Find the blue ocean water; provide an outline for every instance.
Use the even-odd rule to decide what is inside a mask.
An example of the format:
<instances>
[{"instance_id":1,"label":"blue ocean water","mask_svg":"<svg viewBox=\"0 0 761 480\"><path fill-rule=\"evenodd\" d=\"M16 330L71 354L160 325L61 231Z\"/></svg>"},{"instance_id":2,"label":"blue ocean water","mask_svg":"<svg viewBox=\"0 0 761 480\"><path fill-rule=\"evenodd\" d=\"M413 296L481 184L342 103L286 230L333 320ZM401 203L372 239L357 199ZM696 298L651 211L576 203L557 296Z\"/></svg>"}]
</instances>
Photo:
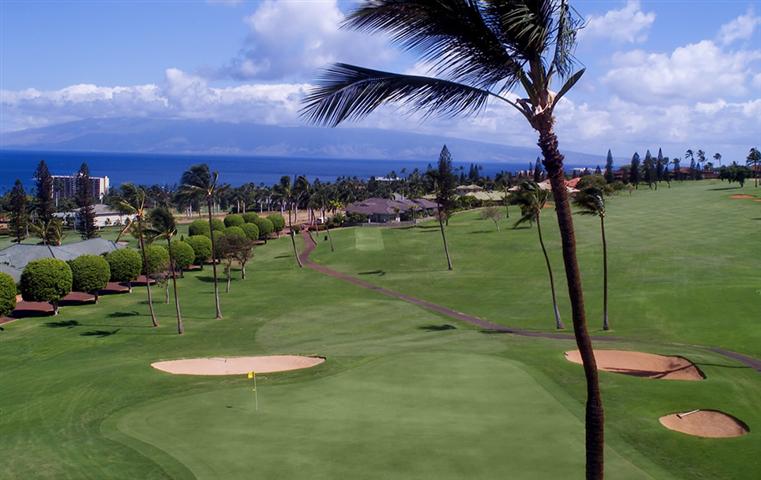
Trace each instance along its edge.
<instances>
[{"instance_id":1,"label":"blue ocean water","mask_svg":"<svg viewBox=\"0 0 761 480\"><path fill-rule=\"evenodd\" d=\"M417 167L424 171L429 163L436 165L437 158L433 158L430 162L356 159L306 158L253 156L249 157L241 156L138 154L90 152L52 152L0 150L0 194L8 191L18 177L29 190L34 184L33 174L39 161L44 159L53 175L70 175L76 172L83 162L87 162L92 176L109 176L112 187L128 181L138 184L177 184L184 169L196 163L207 163L212 169L219 172L221 181L235 186L250 182L269 185L276 183L284 175L305 175L311 180L332 181L341 176L356 176L362 178L385 175L392 171L400 173L402 169L410 171ZM506 163L478 163L482 168L482 175L493 175L500 171L512 171L528 168L528 162L519 165ZM468 164L453 162L455 168L462 167L467 174Z\"/></svg>"}]
</instances>

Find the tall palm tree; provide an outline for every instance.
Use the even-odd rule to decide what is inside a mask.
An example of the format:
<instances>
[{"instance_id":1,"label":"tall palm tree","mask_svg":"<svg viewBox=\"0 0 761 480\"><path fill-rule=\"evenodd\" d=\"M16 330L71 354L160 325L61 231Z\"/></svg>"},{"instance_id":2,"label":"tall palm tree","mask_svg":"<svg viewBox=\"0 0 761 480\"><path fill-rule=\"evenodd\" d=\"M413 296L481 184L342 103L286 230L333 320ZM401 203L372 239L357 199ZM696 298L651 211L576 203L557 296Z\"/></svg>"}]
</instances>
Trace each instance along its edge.
<instances>
[{"instance_id":1,"label":"tall palm tree","mask_svg":"<svg viewBox=\"0 0 761 480\"><path fill-rule=\"evenodd\" d=\"M218 185L219 176L218 172L210 172L208 165L204 164L200 164L192 166L182 174L181 181L181 185L179 189L180 196L189 199L205 199L207 205L208 217L212 247L212 252L215 252L215 242L213 232L213 218L212 213L214 201L223 191L225 187ZM219 292L216 259L212 258L212 264L213 282L216 312L215 319L222 319Z\"/></svg>"},{"instance_id":2,"label":"tall palm tree","mask_svg":"<svg viewBox=\"0 0 761 480\"><path fill-rule=\"evenodd\" d=\"M154 239L159 239L164 238L167 242L167 247L169 254L169 263L170 271L173 287L177 321L177 328L178 334L184 334L184 327L181 312L178 293L176 274L173 255L171 245L171 241L177 232L175 219L170 211L162 207L151 210L149 217L151 226L147 233Z\"/></svg>"},{"instance_id":3,"label":"tall palm tree","mask_svg":"<svg viewBox=\"0 0 761 480\"><path fill-rule=\"evenodd\" d=\"M138 240L143 259L143 264L147 266L147 256L145 246L145 214L146 194L143 189L130 183L121 185L121 194L120 198L117 202L116 207L122 212L132 217L127 223L125 227L119 234L116 240L118 242L124 232L131 229ZM153 306L153 302L151 288L149 279L146 279L145 285L147 290L148 304L152 323L155 328L159 326Z\"/></svg>"},{"instance_id":4,"label":"tall palm tree","mask_svg":"<svg viewBox=\"0 0 761 480\"><path fill-rule=\"evenodd\" d=\"M759 169L761 166L761 153L756 147L752 147L749 152L748 156L746 158L746 162L747 166L752 168L754 176L755 182L755 186L757 189L759 182Z\"/></svg>"},{"instance_id":5,"label":"tall palm tree","mask_svg":"<svg viewBox=\"0 0 761 480\"><path fill-rule=\"evenodd\" d=\"M288 211L288 224L292 246L295 258L298 265L301 269L303 267L296 245L294 228L293 227L293 212L294 204L296 201L295 185L291 181L290 176L282 176L279 183L274 186L274 189L280 199L282 205L286 207Z\"/></svg>"},{"instance_id":6,"label":"tall palm tree","mask_svg":"<svg viewBox=\"0 0 761 480\"><path fill-rule=\"evenodd\" d=\"M607 245L605 231L605 220L606 212L604 194L599 188L592 187L583 190L576 195L575 200L576 205L582 209L578 212L583 215L591 215L598 216L600 220L601 233L603 252L603 291L604 295L603 324L603 330L609 330L608 305L608 276Z\"/></svg>"},{"instance_id":7,"label":"tall palm tree","mask_svg":"<svg viewBox=\"0 0 761 480\"><path fill-rule=\"evenodd\" d=\"M335 126L345 121L363 118L385 103L404 103L413 111L452 116L474 114L482 110L489 100L500 102L520 112L537 132L546 170L553 189L577 344L582 358L587 386L586 423L586 472L589 479L602 479L604 468L604 415L591 339L587 331L582 284L577 258L572 213L564 183L563 159L554 130L554 107L583 75L584 69L574 72L576 36L583 22L565 0L372 0L363 2L347 18L345 25L369 32L388 32L395 43L417 54L439 77L396 74L344 64L337 64L327 69L318 86L304 98L303 116L314 123ZM519 84L525 92L525 97L513 100L507 94ZM555 94L550 88L556 79L562 84Z\"/></svg>"},{"instance_id":8,"label":"tall palm tree","mask_svg":"<svg viewBox=\"0 0 761 480\"><path fill-rule=\"evenodd\" d=\"M544 256L549 278L551 294L556 325L556 329L564 329L565 327L562 321L557 303L553 272L546 248L543 239L541 224L541 214L551 193L547 190L543 190L534 181L527 181L522 183L520 189L516 194L512 196L512 201L520 206L521 216L514 224L514 228L524 223L536 223L539 242Z\"/></svg>"}]
</instances>

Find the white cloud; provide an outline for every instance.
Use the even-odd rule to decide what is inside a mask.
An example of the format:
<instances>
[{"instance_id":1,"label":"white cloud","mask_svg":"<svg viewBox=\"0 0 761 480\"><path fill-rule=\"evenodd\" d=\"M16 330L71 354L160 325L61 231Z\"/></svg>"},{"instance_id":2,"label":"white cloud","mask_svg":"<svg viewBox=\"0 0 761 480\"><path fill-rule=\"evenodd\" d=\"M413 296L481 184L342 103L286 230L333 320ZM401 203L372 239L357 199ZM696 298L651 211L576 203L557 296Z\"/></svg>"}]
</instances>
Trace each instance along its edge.
<instances>
[{"instance_id":1,"label":"white cloud","mask_svg":"<svg viewBox=\"0 0 761 480\"><path fill-rule=\"evenodd\" d=\"M720 43L724 45L730 44L738 40L746 40L751 38L756 27L761 24L761 16L756 16L753 9L751 7L746 13L721 26L718 36Z\"/></svg>"},{"instance_id":2,"label":"white cloud","mask_svg":"<svg viewBox=\"0 0 761 480\"><path fill-rule=\"evenodd\" d=\"M743 50L730 52L722 49L709 40L704 40L700 42L679 47L669 54L663 53L650 53L638 50L613 55L613 68L602 78L605 84L623 98L649 104L665 101L694 100L712 100L719 96L729 96L740 97L748 94L748 82L753 76L751 69L752 64L761 58L761 50Z\"/></svg>"},{"instance_id":3,"label":"white cloud","mask_svg":"<svg viewBox=\"0 0 761 480\"><path fill-rule=\"evenodd\" d=\"M313 77L318 69L337 61L360 64L372 67L382 65L392 58L393 53L382 38L340 29L344 17L335 0L298 2L265 0L257 4L256 10L244 19L250 30L248 39L238 55L216 74L238 80L264 79L273 80L277 79L300 80Z\"/></svg>"},{"instance_id":4,"label":"white cloud","mask_svg":"<svg viewBox=\"0 0 761 480\"><path fill-rule=\"evenodd\" d=\"M608 38L618 42L627 42L631 43L642 42L647 38L648 32L656 17L655 13L651 12L646 13L642 11L639 0L628 0L625 6L618 10L611 10L602 15L590 15L586 27L581 31L584 36L603 38Z\"/></svg>"}]
</instances>

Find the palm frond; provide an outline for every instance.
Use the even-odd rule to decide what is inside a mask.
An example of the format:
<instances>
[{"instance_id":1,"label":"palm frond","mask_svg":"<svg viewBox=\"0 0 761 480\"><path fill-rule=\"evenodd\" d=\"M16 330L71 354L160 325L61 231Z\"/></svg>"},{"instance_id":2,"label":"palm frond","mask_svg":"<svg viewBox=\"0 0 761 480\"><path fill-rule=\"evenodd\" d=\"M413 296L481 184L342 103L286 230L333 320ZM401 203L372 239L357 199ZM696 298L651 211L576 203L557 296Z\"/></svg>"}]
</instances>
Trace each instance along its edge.
<instances>
[{"instance_id":1,"label":"palm frond","mask_svg":"<svg viewBox=\"0 0 761 480\"><path fill-rule=\"evenodd\" d=\"M510 90L516 81L516 72L523 66L509 54L482 14L478 1L470 0L369 0L348 15L345 25L358 30L372 33L385 32L391 34L391 41L407 50L419 53L420 59L429 64L436 75L482 88L489 89L503 80L506 84L500 90Z\"/></svg>"},{"instance_id":2,"label":"palm frond","mask_svg":"<svg viewBox=\"0 0 761 480\"><path fill-rule=\"evenodd\" d=\"M605 212L605 205L604 194L600 189L593 187L589 187L577 193L574 199L574 204L580 209L577 213L584 215L604 216Z\"/></svg>"},{"instance_id":3,"label":"palm frond","mask_svg":"<svg viewBox=\"0 0 761 480\"><path fill-rule=\"evenodd\" d=\"M552 39L552 33L554 21L553 17L558 7L557 0L483 0L484 11L493 27L498 32L498 36L501 42L515 58L519 58L523 62L531 62L540 61Z\"/></svg>"},{"instance_id":4,"label":"palm frond","mask_svg":"<svg viewBox=\"0 0 761 480\"><path fill-rule=\"evenodd\" d=\"M464 114L475 114L484 107L491 93L486 90L449 81L427 77L396 74L344 64L336 64L325 71L317 86L304 98L301 116L312 123L328 126L336 126L346 120L360 120L382 105L396 102L404 103L411 112L424 111L426 115L454 116Z\"/></svg>"}]
</instances>

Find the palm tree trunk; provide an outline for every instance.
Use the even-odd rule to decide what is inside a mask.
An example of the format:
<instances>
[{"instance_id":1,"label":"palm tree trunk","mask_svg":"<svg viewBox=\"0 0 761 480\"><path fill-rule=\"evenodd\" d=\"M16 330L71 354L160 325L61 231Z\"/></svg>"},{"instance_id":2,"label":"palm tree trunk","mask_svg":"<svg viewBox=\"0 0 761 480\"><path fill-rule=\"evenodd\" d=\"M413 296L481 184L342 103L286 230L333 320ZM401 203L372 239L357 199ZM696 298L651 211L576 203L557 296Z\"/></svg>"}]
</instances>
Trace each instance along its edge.
<instances>
[{"instance_id":1,"label":"palm tree trunk","mask_svg":"<svg viewBox=\"0 0 761 480\"><path fill-rule=\"evenodd\" d=\"M610 330L608 315L608 274L607 251L607 247L605 231L604 215L600 216L603 253L603 280L604 300L603 323L603 330Z\"/></svg>"},{"instance_id":2,"label":"palm tree trunk","mask_svg":"<svg viewBox=\"0 0 761 480\"><path fill-rule=\"evenodd\" d=\"M212 199L209 195L207 198L208 214L212 251L213 286L214 287L215 305L216 310L215 319L223 319L220 304L218 283L216 263L215 247L212 224Z\"/></svg>"},{"instance_id":3,"label":"palm tree trunk","mask_svg":"<svg viewBox=\"0 0 761 480\"><path fill-rule=\"evenodd\" d=\"M143 230L142 219L143 218L139 217L138 222L138 238L142 254L143 260L143 264L147 266L147 257L145 247L144 237ZM146 285L148 300L148 305L153 327L157 327L159 326L154 309L152 295L149 281L147 281Z\"/></svg>"},{"instance_id":4,"label":"palm tree trunk","mask_svg":"<svg viewBox=\"0 0 761 480\"><path fill-rule=\"evenodd\" d=\"M326 232L328 237L331 250L331 252L334 252L334 246L331 235L330 230L326 222Z\"/></svg>"},{"instance_id":5,"label":"palm tree trunk","mask_svg":"<svg viewBox=\"0 0 761 480\"><path fill-rule=\"evenodd\" d=\"M543 153L545 166L551 183L562 244L562 248L576 341L583 363L587 389L587 396L585 422L586 430L586 479L591 480L600 480L604 478L604 414L595 357L586 322L582 284L577 258L572 214L564 181L563 156L559 151L557 138L553 131L552 116L543 118L536 127L539 132L539 145Z\"/></svg>"},{"instance_id":6,"label":"palm tree trunk","mask_svg":"<svg viewBox=\"0 0 761 480\"><path fill-rule=\"evenodd\" d=\"M563 329L565 328L560 315L556 297L554 281L554 277L551 266L543 239L541 227L540 216L541 212L537 212L536 219L539 241L543 252L549 277L553 307L555 317L556 329Z\"/></svg>"},{"instance_id":7,"label":"palm tree trunk","mask_svg":"<svg viewBox=\"0 0 761 480\"><path fill-rule=\"evenodd\" d=\"M290 236L292 244L294 255L298 264L299 268L303 268L303 265L299 256L296 245L294 232L292 222L292 208L289 208L289 216L288 214L289 222L289 226Z\"/></svg>"},{"instance_id":8,"label":"palm tree trunk","mask_svg":"<svg viewBox=\"0 0 761 480\"><path fill-rule=\"evenodd\" d=\"M231 281L231 264L226 265L226 293L230 293Z\"/></svg>"},{"instance_id":9,"label":"palm tree trunk","mask_svg":"<svg viewBox=\"0 0 761 480\"><path fill-rule=\"evenodd\" d=\"M443 241L444 249L447 261L448 266L448 270L453 270L453 268L448 247L448 245L445 233L444 224L442 219L442 215L441 208L438 208L438 217L440 228L441 233Z\"/></svg>"},{"instance_id":10,"label":"palm tree trunk","mask_svg":"<svg viewBox=\"0 0 761 480\"><path fill-rule=\"evenodd\" d=\"M176 310L177 320L177 328L180 335L184 333L184 328L179 301L177 284L173 258L171 251L171 242L169 237L167 237L168 248L170 257L169 262L170 266L170 270L172 278L174 297Z\"/></svg>"}]
</instances>

